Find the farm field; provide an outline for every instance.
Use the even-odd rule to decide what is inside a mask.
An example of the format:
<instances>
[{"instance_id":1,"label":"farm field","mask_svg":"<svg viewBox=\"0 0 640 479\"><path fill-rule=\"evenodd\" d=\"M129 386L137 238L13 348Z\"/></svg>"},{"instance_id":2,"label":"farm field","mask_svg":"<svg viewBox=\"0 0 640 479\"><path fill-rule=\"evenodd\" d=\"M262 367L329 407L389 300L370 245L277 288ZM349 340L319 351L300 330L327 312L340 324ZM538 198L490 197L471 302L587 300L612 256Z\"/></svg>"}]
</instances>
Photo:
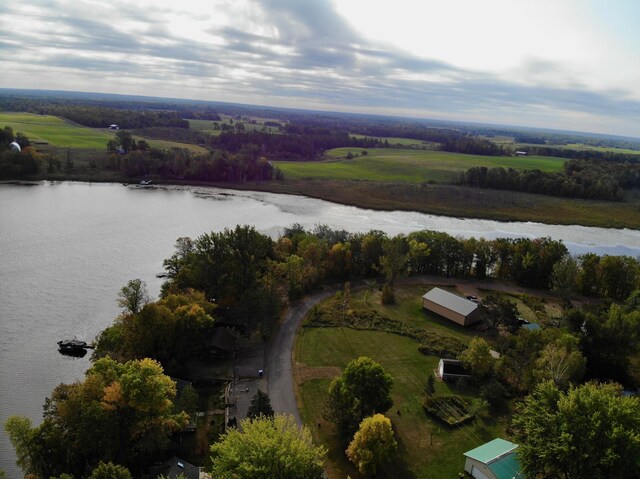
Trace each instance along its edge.
<instances>
[{"instance_id":1,"label":"farm field","mask_svg":"<svg viewBox=\"0 0 640 479\"><path fill-rule=\"evenodd\" d=\"M349 136L360 139L365 138L372 138L377 139L381 141L387 141L391 145L397 145L418 147L422 148L431 149L436 149L437 143L426 141L407 138L391 137L387 137L369 136L360 134L356 134L350 133Z\"/></svg>"},{"instance_id":2,"label":"farm field","mask_svg":"<svg viewBox=\"0 0 640 479\"><path fill-rule=\"evenodd\" d=\"M360 477L351 464L347 461L342 447L332 433L333 426L322 417L323 405L330 382L350 360L365 355L377 361L393 378L392 396L394 404L386 414L392 421L399 447L399 460L383 469L377 477L411 477L429 479L455 477L462 471L464 463L463 453L495 437L505 437L506 418L480 418L462 427L451 428L426 415L422 407L426 378L437 366L439 357L422 355L417 349L418 343L407 337L379 331L364 331L335 327L319 328L303 326L297 338L294 352L296 387L302 419L311 429L315 440L328 447L328 470L330 478ZM412 286L397 288L398 305L392 306L380 306L378 291L369 291L365 300L363 291L352 293L352 302L361 307L366 303L394 319L400 319L408 325L468 339L473 333L455 325L446 325L415 306L420 302L413 296L429 287ZM476 396L472 388L453 391L451 385L437 381L436 392L445 394L456 393L469 402Z\"/></svg>"},{"instance_id":3,"label":"farm field","mask_svg":"<svg viewBox=\"0 0 640 479\"><path fill-rule=\"evenodd\" d=\"M270 132L277 132L278 128L264 125L264 121L278 121L279 123L283 123L282 121L265 118L253 117L248 117L249 120L257 122L255 123L249 123L243 116L243 120L234 120L233 126L237 123L242 123L246 131L262 130L264 128ZM214 130L213 127L214 120L187 119L191 129L205 132L209 134L217 135L221 134L221 130ZM221 124L222 123L231 124L232 116L220 114L222 121L216 121L215 123Z\"/></svg>"},{"instance_id":4,"label":"farm field","mask_svg":"<svg viewBox=\"0 0 640 479\"><path fill-rule=\"evenodd\" d=\"M14 132L22 132L33 142L47 142L50 146L81 148L106 148L107 142L114 136L101 130L84 127L54 116L23 113L14 113L0 112L0 127L10 126Z\"/></svg>"},{"instance_id":5,"label":"farm field","mask_svg":"<svg viewBox=\"0 0 640 479\"><path fill-rule=\"evenodd\" d=\"M472 167L479 166L513 168L518 170L535 169L552 172L562 170L564 159L552 157L498 157L470 155L437 151L404 149L368 149L366 155L362 155L363 148L338 148L326 152L331 159L317 162L289 162L279 161L274 163L284 174L286 179L364 180L386 182L406 182L419 183L431 181L441 183L453 181L458 173ZM345 158L349 152L358 156L351 159Z\"/></svg>"}]
</instances>

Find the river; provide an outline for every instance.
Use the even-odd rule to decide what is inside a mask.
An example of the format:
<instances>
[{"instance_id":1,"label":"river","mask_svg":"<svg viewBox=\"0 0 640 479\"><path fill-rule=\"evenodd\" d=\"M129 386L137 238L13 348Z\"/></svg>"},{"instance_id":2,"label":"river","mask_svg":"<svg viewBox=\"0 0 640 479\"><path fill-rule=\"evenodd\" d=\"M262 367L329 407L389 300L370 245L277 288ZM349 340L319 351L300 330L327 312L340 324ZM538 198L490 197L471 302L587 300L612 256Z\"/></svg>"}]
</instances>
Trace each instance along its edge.
<instances>
[{"instance_id":1,"label":"river","mask_svg":"<svg viewBox=\"0 0 640 479\"><path fill-rule=\"evenodd\" d=\"M317 223L353 232L379 229L391 235L423 229L433 229L464 237L550 237L563 240L572 253L622 254L640 256L640 231L453 218L410 212L384 212L362 209L299 196L193 187L139 188L116 184L60 183L45 182L32 186L1 184L0 193L0 424L10 415L27 415L37 424L41 421L43 401L57 384L80 380L89 363L88 358L76 359L61 356L56 350L56 340L77 335L80 339L91 340L114 319L118 312L115 298L119 289L130 279L139 278L145 280L153 297L159 293L162 280L155 277L162 269L162 260L172 255L174 242L180 236L196 237L202 233L232 228L239 224L254 225L258 231L276 237L286 227L298 222L310 230ZM12 448L3 430L0 434L0 470L5 470L9 478L20 477Z\"/></svg>"}]
</instances>

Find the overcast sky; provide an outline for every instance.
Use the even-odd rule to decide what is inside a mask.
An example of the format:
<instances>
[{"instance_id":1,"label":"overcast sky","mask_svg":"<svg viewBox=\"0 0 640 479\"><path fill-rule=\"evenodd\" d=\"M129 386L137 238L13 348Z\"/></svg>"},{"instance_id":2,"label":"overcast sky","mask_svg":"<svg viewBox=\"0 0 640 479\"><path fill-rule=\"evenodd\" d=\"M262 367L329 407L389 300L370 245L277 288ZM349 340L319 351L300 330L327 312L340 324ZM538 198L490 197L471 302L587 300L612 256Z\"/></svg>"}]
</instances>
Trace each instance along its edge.
<instances>
[{"instance_id":1,"label":"overcast sky","mask_svg":"<svg viewBox=\"0 0 640 479\"><path fill-rule=\"evenodd\" d=\"M0 87L103 92L211 100L279 106L533 126L640 136L640 0L150 0L25 0L12 2L0 0Z\"/></svg>"}]
</instances>

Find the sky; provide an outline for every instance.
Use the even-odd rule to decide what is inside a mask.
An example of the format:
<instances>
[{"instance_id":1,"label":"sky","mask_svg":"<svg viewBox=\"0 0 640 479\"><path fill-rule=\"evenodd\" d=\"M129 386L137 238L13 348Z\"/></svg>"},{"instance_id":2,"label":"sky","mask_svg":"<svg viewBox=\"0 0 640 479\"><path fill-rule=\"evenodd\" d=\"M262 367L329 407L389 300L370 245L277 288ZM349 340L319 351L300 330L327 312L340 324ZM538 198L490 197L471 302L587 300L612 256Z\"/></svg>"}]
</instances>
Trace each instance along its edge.
<instances>
[{"instance_id":1,"label":"sky","mask_svg":"<svg viewBox=\"0 0 640 479\"><path fill-rule=\"evenodd\" d=\"M640 137L640 0L135 0L23 0L19 2L0 1L0 87L113 93L207 100L321 110L366 113L573 130Z\"/></svg>"}]
</instances>

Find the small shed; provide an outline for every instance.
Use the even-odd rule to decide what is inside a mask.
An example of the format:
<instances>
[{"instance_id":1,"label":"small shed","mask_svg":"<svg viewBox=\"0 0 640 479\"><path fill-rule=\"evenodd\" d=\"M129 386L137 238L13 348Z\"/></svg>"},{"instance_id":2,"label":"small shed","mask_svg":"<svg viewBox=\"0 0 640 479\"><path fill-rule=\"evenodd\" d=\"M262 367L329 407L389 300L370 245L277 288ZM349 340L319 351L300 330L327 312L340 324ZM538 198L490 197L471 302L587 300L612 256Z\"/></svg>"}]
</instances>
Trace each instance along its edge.
<instances>
[{"instance_id":1,"label":"small shed","mask_svg":"<svg viewBox=\"0 0 640 479\"><path fill-rule=\"evenodd\" d=\"M478 308L478 304L474 302L439 288L435 287L423 296L423 308L435 313L460 325L465 326L472 324L480 320L480 312Z\"/></svg>"},{"instance_id":2,"label":"small shed","mask_svg":"<svg viewBox=\"0 0 640 479\"><path fill-rule=\"evenodd\" d=\"M499 438L495 439L463 454L466 457L464 470L474 478L479 479L525 479L525 475L521 471L517 455L517 451L518 445L506 440Z\"/></svg>"},{"instance_id":3,"label":"small shed","mask_svg":"<svg viewBox=\"0 0 640 479\"><path fill-rule=\"evenodd\" d=\"M119 126L116 124L111 124L110 126L109 124L109 129L118 130L119 130Z\"/></svg>"},{"instance_id":4,"label":"small shed","mask_svg":"<svg viewBox=\"0 0 640 479\"><path fill-rule=\"evenodd\" d=\"M460 379L465 378L470 378L471 376L470 372L466 369L461 361L452 359L440 359L438 367L438 376L444 381Z\"/></svg>"},{"instance_id":5,"label":"small shed","mask_svg":"<svg viewBox=\"0 0 640 479\"><path fill-rule=\"evenodd\" d=\"M10 150L18 152L21 152L21 148L19 144L15 141L10 143L9 148Z\"/></svg>"}]
</instances>

